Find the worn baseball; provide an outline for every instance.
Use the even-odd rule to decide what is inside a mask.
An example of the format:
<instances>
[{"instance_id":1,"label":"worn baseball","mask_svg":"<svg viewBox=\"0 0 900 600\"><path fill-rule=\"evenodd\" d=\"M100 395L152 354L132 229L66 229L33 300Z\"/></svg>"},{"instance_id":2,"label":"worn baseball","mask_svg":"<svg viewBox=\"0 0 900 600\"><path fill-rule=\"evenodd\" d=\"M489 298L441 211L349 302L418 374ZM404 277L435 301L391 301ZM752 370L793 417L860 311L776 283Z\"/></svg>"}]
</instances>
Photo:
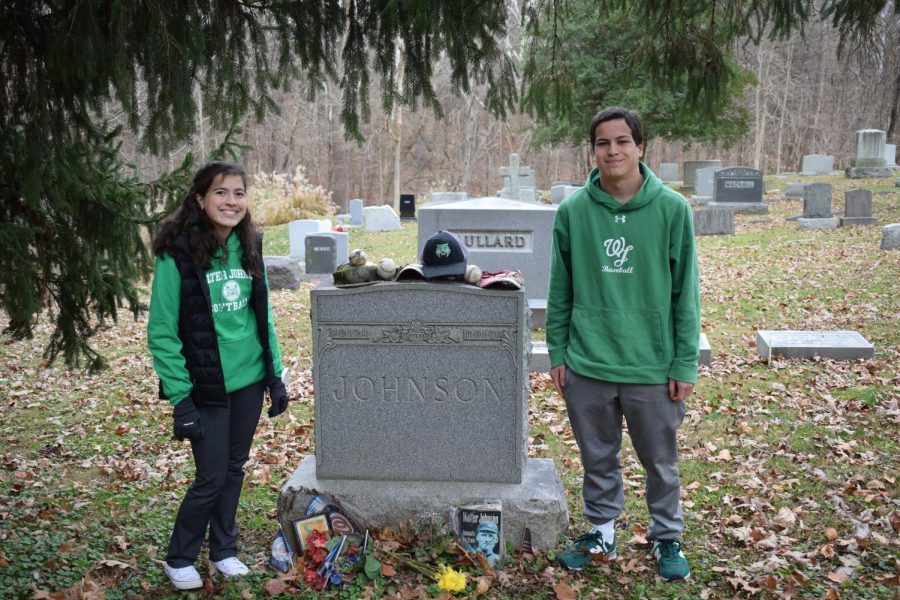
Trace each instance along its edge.
<instances>
[{"instance_id":1,"label":"worn baseball","mask_svg":"<svg viewBox=\"0 0 900 600\"><path fill-rule=\"evenodd\" d=\"M481 279L482 275L482 269L476 265L468 265L465 273L464 278L466 282L472 284L476 284Z\"/></svg>"},{"instance_id":2,"label":"worn baseball","mask_svg":"<svg viewBox=\"0 0 900 600\"><path fill-rule=\"evenodd\" d=\"M379 262L376 269L376 272L379 278L386 280L392 279L396 274L397 268L395 261L390 258L382 258Z\"/></svg>"},{"instance_id":3,"label":"worn baseball","mask_svg":"<svg viewBox=\"0 0 900 600\"><path fill-rule=\"evenodd\" d=\"M361 266L366 264L367 256L365 250L361 249L355 249L350 252L349 257L349 263L353 266Z\"/></svg>"}]
</instances>

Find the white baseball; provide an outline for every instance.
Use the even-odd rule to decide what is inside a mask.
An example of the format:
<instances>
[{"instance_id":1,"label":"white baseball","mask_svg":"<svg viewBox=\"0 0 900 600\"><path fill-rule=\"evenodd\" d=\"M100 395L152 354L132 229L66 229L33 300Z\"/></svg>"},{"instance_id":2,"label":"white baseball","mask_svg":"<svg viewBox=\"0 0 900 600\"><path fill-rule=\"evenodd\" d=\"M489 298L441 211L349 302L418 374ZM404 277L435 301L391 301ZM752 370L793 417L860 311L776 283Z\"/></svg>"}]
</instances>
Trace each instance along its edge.
<instances>
[{"instance_id":1,"label":"white baseball","mask_svg":"<svg viewBox=\"0 0 900 600\"><path fill-rule=\"evenodd\" d=\"M482 269L476 265L468 265L465 273L464 278L466 282L472 284L476 284L481 279L482 275Z\"/></svg>"},{"instance_id":2,"label":"white baseball","mask_svg":"<svg viewBox=\"0 0 900 600\"><path fill-rule=\"evenodd\" d=\"M386 280L392 279L396 273L397 267L395 261L389 258L384 258L377 264L376 272L379 278Z\"/></svg>"},{"instance_id":3,"label":"white baseball","mask_svg":"<svg viewBox=\"0 0 900 600\"><path fill-rule=\"evenodd\" d=\"M350 252L349 257L349 263L354 266L361 266L366 264L367 256L365 250L361 249L355 249Z\"/></svg>"}]
</instances>

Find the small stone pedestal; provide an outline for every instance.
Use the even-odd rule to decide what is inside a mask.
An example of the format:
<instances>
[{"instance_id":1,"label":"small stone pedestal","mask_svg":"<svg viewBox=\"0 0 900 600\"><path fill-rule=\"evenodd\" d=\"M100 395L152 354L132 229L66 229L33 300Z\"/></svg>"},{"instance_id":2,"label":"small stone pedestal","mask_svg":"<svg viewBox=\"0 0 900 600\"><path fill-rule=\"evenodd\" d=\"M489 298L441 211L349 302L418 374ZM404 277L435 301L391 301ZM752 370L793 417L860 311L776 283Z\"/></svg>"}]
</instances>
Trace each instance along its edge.
<instances>
[{"instance_id":1,"label":"small stone pedestal","mask_svg":"<svg viewBox=\"0 0 900 600\"><path fill-rule=\"evenodd\" d=\"M311 498L317 494L326 494L338 499L342 508L361 522L378 527L392 527L435 513L446 520L451 506L497 498L502 501L504 540L516 546L521 542L525 526L531 530L533 545L542 550L556 547L567 531L568 515L564 489L551 459L528 459L521 484L509 484L460 482L441 482L381 481L316 478L316 457L307 456L280 491L278 503L278 520L290 543L297 547L291 522L302 517Z\"/></svg>"}]
</instances>

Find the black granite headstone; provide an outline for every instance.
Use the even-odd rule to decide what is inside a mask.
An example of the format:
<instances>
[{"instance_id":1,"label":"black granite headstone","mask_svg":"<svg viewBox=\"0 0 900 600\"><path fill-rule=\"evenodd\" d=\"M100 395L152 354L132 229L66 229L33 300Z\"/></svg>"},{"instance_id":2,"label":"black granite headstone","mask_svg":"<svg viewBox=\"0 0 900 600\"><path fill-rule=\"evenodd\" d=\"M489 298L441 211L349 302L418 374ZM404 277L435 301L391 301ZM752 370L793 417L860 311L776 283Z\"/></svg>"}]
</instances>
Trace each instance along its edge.
<instances>
[{"instance_id":1,"label":"black granite headstone","mask_svg":"<svg viewBox=\"0 0 900 600\"><path fill-rule=\"evenodd\" d=\"M755 169L744 167L731 167L716 172L714 176L714 184L713 201L720 203L763 203L763 173Z\"/></svg>"},{"instance_id":2,"label":"black granite headstone","mask_svg":"<svg viewBox=\"0 0 900 600\"><path fill-rule=\"evenodd\" d=\"M331 274L336 270L337 264L337 242L335 238L329 235L307 235L305 239L305 272L308 274Z\"/></svg>"},{"instance_id":3,"label":"black granite headstone","mask_svg":"<svg viewBox=\"0 0 900 600\"><path fill-rule=\"evenodd\" d=\"M415 219L415 195L411 194L400 194L400 219Z\"/></svg>"}]
</instances>

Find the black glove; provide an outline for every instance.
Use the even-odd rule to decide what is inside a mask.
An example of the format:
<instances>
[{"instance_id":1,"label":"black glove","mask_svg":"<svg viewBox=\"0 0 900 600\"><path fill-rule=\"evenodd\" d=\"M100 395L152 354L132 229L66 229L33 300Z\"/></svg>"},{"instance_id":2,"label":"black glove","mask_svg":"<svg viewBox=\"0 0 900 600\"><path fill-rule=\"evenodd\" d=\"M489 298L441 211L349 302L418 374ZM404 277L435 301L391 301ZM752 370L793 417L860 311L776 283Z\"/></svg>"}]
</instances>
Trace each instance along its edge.
<instances>
[{"instance_id":1,"label":"black glove","mask_svg":"<svg viewBox=\"0 0 900 600\"><path fill-rule=\"evenodd\" d=\"M272 418L284 412L287 408L289 400L285 384L281 379L276 379L273 383L269 385L269 393L271 401L270 407L268 411L268 416Z\"/></svg>"},{"instance_id":2,"label":"black glove","mask_svg":"<svg viewBox=\"0 0 900 600\"><path fill-rule=\"evenodd\" d=\"M187 438L193 440L198 440L203 438L203 430L201 426L199 413L191 397L189 396L179 402L173 409L173 434L176 439L181 440Z\"/></svg>"}]
</instances>

